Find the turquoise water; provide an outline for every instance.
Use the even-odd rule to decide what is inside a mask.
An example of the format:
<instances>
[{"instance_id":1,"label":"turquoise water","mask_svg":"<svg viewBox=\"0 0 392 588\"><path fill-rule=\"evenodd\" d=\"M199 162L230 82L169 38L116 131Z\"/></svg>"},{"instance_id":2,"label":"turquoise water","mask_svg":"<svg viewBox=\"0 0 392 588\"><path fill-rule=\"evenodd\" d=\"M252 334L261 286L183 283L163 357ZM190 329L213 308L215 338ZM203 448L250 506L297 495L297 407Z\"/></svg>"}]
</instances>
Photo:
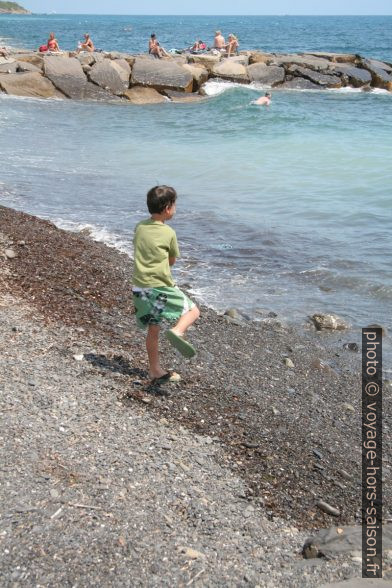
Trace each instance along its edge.
<instances>
[{"instance_id":1,"label":"turquoise water","mask_svg":"<svg viewBox=\"0 0 392 588\"><path fill-rule=\"evenodd\" d=\"M390 325L392 294L391 240L392 236L392 200L390 187L392 163L392 95L382 91L371 93L332 91L316 92L274 91L271 108L260 108L250 104L264 89L209 83L210 99L200 104L138 106L23 99L0 95L0 203L51 219L64 228L79 229L89 224L95 236L132 254L131 238L134 225L146 215L144 200L147 190L156 183L171 183L179 193L178 214L172 223L178 234L184 256L175 271L178 282L191 284L196 297L221 310L234 305L257 317L257 309L274 310L290 321L303 322L306 316L317 311L337 312L358 327L375 321ZM298 49L298 45L326 50L355 51L381 58L386 56L386 32L392 19L350 18L355 25L345 41L337 32L347 29L347 19L341 17L329 33L324 18L311 20L319 36L307 28L308 18L282 18L287 35L277 28L275 50ZM35 46L45 30L55 29L54 22L75 24L77 17L0 17L1 31L12 22L12 43ZM166 35L180 30L180 17L145 19L141 17L86 17L97 25L107 23L107 34L126 22L144 24L143 37L157 21ZM250 43L257 24L269 23L263 39L269 38L267 49L272 50L272 16L245 20L247 28L229 26L233 18L197 18L193 24L215 29L217 20L238 31Z\"/></svg>"},{"instance_id":2,"label":"turquoise water","mask_svg":"<svg viewBox=\"0 0 392 588\"><path fill-rule=\"evenodd\" d=\"M68 50L75 49L77 42L86 31L90 32L97 46L104 50L117 49L121 51L136 52L145 51L150 34L155 31L161 43L168 49L189 47L197 38L201 38L211 45L215 29L220 28L226 37L231 31L239 37L242 49L256 48L271 52L332 51L337 52L356 53L392 62L391 38L392 34L392 16L351 16L341 17L327 16L323 17L307 16L120 16L64 15L51 15L0 15L0 43L29 48L35 48L46 42L49 31L54 31L62 48Z\"/></svg>"},{"instance_id":3,"label":"turquoise water","mask_svg":"<svg viewBox=\"0 0 392 588\"><path fill-rule=\"evenodd\" d=\"M389 322L392 297L392 274L390 252L392 229L392 205L390 191L392 116L390 95L380 94L325 92L274 92L271 108L262 109L250 104L257 91L227 86L228 90L204 103L189 105L169 104L140 107L21 99L0 97L0 143L2 155L0 163L0 202L53 220L69 229L92 225L97 236L131 253L131 237L134 224L145 216L145 193L155 183L173 184L179 193L178 213L173 223L181 242L184 257L176 271L178 281L190 283L200 298L219 309L234 305L253 313L259 308L277 311L290 320L302 321L306 315L322 309L337 312L358 325L376 321Z\"/></svg>"}]
</instances>

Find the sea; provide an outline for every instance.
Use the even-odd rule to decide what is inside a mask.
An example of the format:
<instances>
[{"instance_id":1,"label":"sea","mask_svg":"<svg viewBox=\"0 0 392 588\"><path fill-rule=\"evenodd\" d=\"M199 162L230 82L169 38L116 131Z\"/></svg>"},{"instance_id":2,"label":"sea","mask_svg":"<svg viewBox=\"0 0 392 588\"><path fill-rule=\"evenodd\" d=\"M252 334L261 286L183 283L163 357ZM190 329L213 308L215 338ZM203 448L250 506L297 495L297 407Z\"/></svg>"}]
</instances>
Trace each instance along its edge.
<instances>
[{"instance_id":1,"label":"sea","mask_svg":"<svg viewBox=\"0 0 392 588\"><path fill-rule=\"evenodd\" d=\"M0 203L51 220L61 227L74 231L88 228L94 237L131 255L134 224L146 217L145 194L155 184L173 185L178 193L177 215L171 222L178 235L182 256L174 270L177 283L190 287L196 299L220 311L234 306L256 320L272 310L289 323L304 325L314 312L331 312L344 317L357 331L372 322L391 328L392 288L391 244L392 240L392 94L380 89L366 94L358 90L292 91L273 90L270 108L257 107L252 102L267 88L211 81L207 85L208 101L192 104L163 104L142 106L17 98L0 94ZM94 16L90 15L0 15L0 45L36 49L53 30L62 49L74 49L84 32L89 32L98 48L134 53L144 51L152 31L166 49L188 47L198 38L212 44L215 29L238 35L241 49L258 49L270 52L348 52L392 62L392 17L234 16Z\"/></svg>"}]
</instances>

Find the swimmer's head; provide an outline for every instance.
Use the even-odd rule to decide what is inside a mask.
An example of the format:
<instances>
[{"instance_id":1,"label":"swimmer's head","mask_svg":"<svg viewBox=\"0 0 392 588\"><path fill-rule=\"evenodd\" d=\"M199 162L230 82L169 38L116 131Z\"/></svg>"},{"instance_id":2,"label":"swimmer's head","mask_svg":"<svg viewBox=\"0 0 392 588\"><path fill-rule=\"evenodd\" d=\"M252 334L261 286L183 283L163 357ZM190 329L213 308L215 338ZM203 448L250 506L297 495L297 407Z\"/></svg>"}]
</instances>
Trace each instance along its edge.
<instances>
[{"instance_id":1,"label":"swimmer's head","mask_svg":"<svg viewBox=\"0 0 392 588\"><path fill-rule=\"evenodd\" d=\"M268 92L266 92L265 94L265 98L266 97L270 98L271 96L272 95Z\"/></svg>"}]
</instances>

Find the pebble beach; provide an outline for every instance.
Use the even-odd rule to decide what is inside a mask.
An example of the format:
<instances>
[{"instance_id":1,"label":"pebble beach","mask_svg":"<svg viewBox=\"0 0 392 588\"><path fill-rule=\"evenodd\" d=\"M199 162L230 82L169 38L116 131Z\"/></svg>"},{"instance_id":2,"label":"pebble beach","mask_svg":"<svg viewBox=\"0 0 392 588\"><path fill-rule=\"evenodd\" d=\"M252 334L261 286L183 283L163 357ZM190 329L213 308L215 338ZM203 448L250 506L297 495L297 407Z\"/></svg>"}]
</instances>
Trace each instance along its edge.
<instances>
[{"instance_id":1,"label":"pebble beach","mask_svg":"<svg viewBox=\"0 0 392 588\"><path fill-rule=\"evenodd\" d=\"M323 586L361 576L361 554L351 549L331 557L304 557L303 548L307 540L321 529L357 527L360 521L361 460L360 437L360 357L349 329L333 334L290 326L269 312L257 323L232 310L226 316L203 306L201 319L188 336L199 352L195 360L186 362L163 342L166 366L182 374L181 383L152 387L148 380L143 334L136 329L130 291L132 264L130 258L82 233L65 232L47 221L0 206L1 406L2 483L0 487L1 519L1 585L6 586ZM392 554L389 534L385 541L384 586L392 579ZM390 486L384 484L384 517L387 529L392 518ZM390 436L384 435L384 478L390 479ZM386 431L390 425L390 382L385 382L384 408Z\"/></svg>"}]
</instances>

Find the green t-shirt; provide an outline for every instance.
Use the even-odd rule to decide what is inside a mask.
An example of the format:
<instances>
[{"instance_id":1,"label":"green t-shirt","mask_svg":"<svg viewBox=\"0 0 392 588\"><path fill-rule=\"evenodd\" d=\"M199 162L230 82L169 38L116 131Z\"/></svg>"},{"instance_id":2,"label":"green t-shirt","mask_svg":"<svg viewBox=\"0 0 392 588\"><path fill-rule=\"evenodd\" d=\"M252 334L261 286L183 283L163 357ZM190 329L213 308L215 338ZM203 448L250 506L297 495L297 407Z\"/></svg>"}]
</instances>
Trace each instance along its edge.
<instances>
[{"instance_id":1,"label":"green t-shirt","mask_svg":"<svg viewBox=\"0 0 392 588\"><path fill-rule=\"evenodd\" d=\"M175 285L171 275L169 262L169 258L174 257L179 257L180 255L175 231L169 226L159 221L148 219L138 223L135 229L134 240L134 263L133 286L146 288L151 287L172 287Z\"/></svg>"}]
</instances>

